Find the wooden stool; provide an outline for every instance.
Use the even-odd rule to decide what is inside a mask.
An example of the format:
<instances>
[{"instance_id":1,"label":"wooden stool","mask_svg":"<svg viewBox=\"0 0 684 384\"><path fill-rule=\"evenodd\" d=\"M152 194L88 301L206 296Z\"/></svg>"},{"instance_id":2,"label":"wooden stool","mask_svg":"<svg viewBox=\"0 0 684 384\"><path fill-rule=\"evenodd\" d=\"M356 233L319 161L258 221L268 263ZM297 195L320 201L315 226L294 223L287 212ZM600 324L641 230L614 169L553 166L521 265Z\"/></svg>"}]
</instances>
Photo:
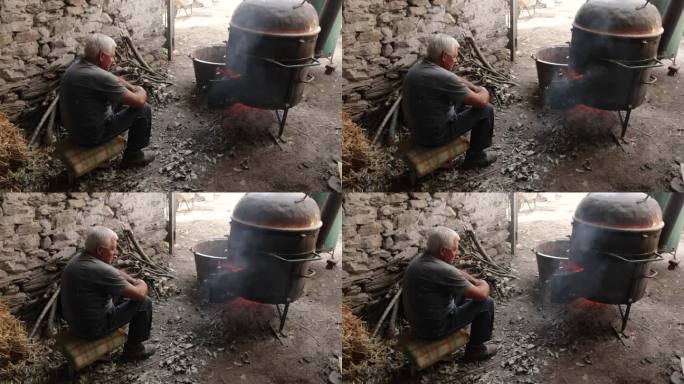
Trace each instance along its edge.
<instances>
[{"instance_id":1,"label":"wooden stool","mask_svg":"<svg viewBox=\"0 0 684 384\"><path fill-rule=\"evenodd\" d=\"M112 333L99 339L90 341L78 338L69 331L57 336L56 348L64 354L69 363L71 374L93 363L103 356L113 351L124 344L127 339L127 335L123 327Z\"/></svg>"},{"instance_id":2,"label":"wooden stool","mask_svg":"<svg viewBox=\"0 0 684 384\"><path fill-rule=\"evenodd\" d=\"M113 158L117 155L123 152L126 146L126 141L122 136L117 136L111 141L97 147L91 148L87 148L81 147L75 144L68 138L60 141L56 145L56 154L60 157L67 167L69 172L69 179L70 185L77 178L97 168L100 164Z\"/></svg>"},{"instance_id":3,"label":"wooden stool","mask_svg":"<svg viewBox=\"0 0 684 384\"><path fill-rule=\"evenodd\" d=\"M466 345L469 339L469 333L464 327L442 339L436 340L426 340L417 338L412 331L400 336L397 348L405 353L411 364L411 375L415 377L417 372L431 366L456 350Z\"/></svg>"},{"instance_id":4,"label":"wooden stool","mask_svg":"<svg viewBox=\"0 0 684 384\"><path fill-rule=\"evenodd\" d=\"M460 136L453 140L439 147L427 147L416 145L409 141L401 143L395 156L400 158L405 161L409 168L411 183L414 184L422 177L431 173L447 162L466 152L469 148L469 140L462 136Z\"/></svg>"}]
</instances>

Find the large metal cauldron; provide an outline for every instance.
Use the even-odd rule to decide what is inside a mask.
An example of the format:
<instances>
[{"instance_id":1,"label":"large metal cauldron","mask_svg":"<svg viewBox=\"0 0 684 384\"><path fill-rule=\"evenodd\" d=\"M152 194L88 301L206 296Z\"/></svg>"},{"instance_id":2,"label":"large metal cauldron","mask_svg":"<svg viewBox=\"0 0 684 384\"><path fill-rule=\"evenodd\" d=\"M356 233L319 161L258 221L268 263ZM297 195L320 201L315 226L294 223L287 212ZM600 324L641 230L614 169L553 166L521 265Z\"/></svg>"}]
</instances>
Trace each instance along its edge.
<instances>
[{"instance_id":1,"label":"large metal cauldron","mask_svg":"<svg viewBox=\"0 0 684 384\"><path fill-rule=\"evenodd\" d=\"M244 196L235 207L230 224L231 228L227 246L229 258L235 267L235 272L225 278L231 278L239 275L239 286L240 296L256 301L275 304L293 302L301 296L309 263L320 258L315 252L316 241L321 224L319 208L313 199L302 193L251 193Z\"/></svg>"},{"instance_id":2,"label":"large metal cauldron","mask_svg":"<svg viewBox=\"0 0 684 384\"><path fill-rule=\"evenodd\" d=\"M320 30L317 13L309 3L298 0L244 0L238 6L232 16L226 51L226 67L230 73L228 78L214 83L210 92L210 104L217 106L238 102L255 108L279 110L284 110L281 125L281 134L288 109L301 101L305 84L312 81L313 77L309 73L309 67L320 64L314 57L316 40Z\"/></svg>"},{"instance_id":3,"label":"large metal cauldron","mask_svg":"<svg viewBox=\"0 0 684 384\"><path fill-rule=\"evenodd\" d=\"M598 193L587 195L580 203L576 209L573 220L573 227L570 244L570 259L583 269L581 273L576 274L576 281L572 284L581 288L581 295L595 301L613 304L628 304L639 300L645 293L647 278L656 276L647 269L652 261L663 260L657 253L658 240L663 227L662 214L658 203L648 195L640 193Z\"/></svg>"},{"instance_id":4,"label":"large metal cauldron","mask_svg":"<svg viewBox=\"0 0 684 384\"><path fill-rule=\"evenodd\" d=\"M573 22L569 68L576 73L575 92L579 94L579 99L581 103L605 110L629 111L643 103L646 90L645 86L650 80L650 69L662 65L656 58L660 37L663 32L660 15L656 7L644 0L588 0L578 11Z\"/></svg>"}]
</instances>

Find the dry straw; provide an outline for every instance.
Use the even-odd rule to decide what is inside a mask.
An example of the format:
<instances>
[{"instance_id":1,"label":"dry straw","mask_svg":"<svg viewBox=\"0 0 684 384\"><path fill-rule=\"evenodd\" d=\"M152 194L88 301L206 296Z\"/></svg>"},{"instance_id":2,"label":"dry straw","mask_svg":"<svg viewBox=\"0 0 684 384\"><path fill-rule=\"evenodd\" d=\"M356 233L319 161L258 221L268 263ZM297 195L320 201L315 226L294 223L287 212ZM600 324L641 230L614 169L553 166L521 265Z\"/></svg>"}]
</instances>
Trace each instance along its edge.
<instances>
[{"instance_id":1,"label":"dry straw","mask_svg":"<svg viewBox=\"0 0 684 384\"><path fill-rule=\"evenodd\" d=\"M4 113L0 112L0 190L9 190L16 189L16 182L12 175L13 172L27 163L28 157L27 142L23 135L15 125L10 122Z\"/></svg>"},{"instance_id":2,"label":"dry straw","mask_svg":"<svg viewBox=\"0 0 684 384\"><path fill-rule=\"evenodd\" d=\"M22 323L12 315L4 304L0 303L0 330L0 378L14 364L26 358L29 352L29 348L26 331Z\"/></svg>"},{"instance_id":3,"label":"dry straw","mask_svg":"<svg viewBox=\"0 0 684 384\"><path fill-rule=\"evenodd\" d=\"M344 111L342 114L343 130L342 141L342 159L345 190L351 191L366 190L368 185L376 185L383 182L380 180L386 177L390 164L391 157L387 151L373 149L370 145L369 141L362 128L352 121L348 115Z\"/></svg>"},{"instance_id":4,"label":"dry straw","mask_svg":"<svg viewBox=\"0 0 684 384\"><path fill-rule=\"evenodd\" d=\"M383 372L388 371L391 362L389 346L383 343L370 338L368 331L363 321L354 315L347 305L342 304L342 313L343 317L342 328L342 349L344 382L349 383L363 383L374 382L377 377L383 377Z\"/></svg>"}]
</instances>

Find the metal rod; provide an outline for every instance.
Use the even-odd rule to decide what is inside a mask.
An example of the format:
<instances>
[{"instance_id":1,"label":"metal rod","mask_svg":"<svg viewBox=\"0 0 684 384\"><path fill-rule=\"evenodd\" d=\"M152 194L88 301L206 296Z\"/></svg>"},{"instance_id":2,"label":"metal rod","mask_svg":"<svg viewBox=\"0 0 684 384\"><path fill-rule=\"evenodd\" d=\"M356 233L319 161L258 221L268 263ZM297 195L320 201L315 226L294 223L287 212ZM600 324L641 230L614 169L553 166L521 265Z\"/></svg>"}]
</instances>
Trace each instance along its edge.
<instances>
[{"instance_id":1,"label":"metal rod","mask_svg":"<svg viewBox=\"0 0 684 384\"><path fill-rule=\"evenodd\" d=\"M631 307L631 303L627 304L624 317L622 319L622 323L621 332L624 333L629 318Z\"/></svg>"},{"instance_id":2,"label":"metal rod","mask_svg":"<svg viewBox=\"0 0 684 384\"><path fill-rule=\"evenodd\" d=\"M619 114L623 123L622 126L621 139L623 139L626 134L626 131L628 126L631 113L631 108L629 108L626 112L626 114L624 120L623 120L621 115Z\"/></svg>"},{"instance_id":3,"label":"metal rod","mask_svg":"<svg viewBox=\"0 0 684 384\"><path fill-rule=\"evenodd\" d=\"M279 333L282 333L282 331L284 327L285 320L286 320L289 308L289 300L288 298L288 302L285 304L282 316L280 320Z\"/></svg>"},{"instance_id":4,"label":"metal rod","mask_svg":"<svg viewBox=\"0 0 684 384\"><path fill-rule=\"evenodd\" d=\"M289 109L290 108L286 106L283 113L282 119L279 119L279 126L278 139L281 139L283 133L286 122Z\"/></svg>"}]
</instances>

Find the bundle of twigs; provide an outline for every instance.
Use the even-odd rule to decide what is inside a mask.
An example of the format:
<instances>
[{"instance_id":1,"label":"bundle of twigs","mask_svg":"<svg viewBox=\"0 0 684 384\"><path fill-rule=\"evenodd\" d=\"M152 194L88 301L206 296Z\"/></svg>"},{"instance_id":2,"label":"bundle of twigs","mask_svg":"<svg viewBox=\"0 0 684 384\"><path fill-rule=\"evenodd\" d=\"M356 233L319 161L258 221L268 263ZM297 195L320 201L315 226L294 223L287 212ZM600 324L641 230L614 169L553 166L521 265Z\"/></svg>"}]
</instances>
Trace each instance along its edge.
<instances>
[{"instance_id":1,"label":"bundle of twigs","mask_svg":"<svg viewBox=\"0 0 684 384\"><path fill-rule=\"evenodd\" d=\"M16 180L12 177L12 173L22 166L27 162L28 158L27 146L26 141L22 134L16 126L10 122L4 113L0 112L0 190L12 190L16 189Z\"/></svg>"},{"instance_id":2,"label":"bundle of twigs","mask_svg":"<svg viewBox=\"0 0 684 384\"><path fill-rule=\"evenodd\" d=\"M130 230L124 230L124 235L120 237L118 245L119 249L119 257L115 266L126 270L131 276L144 280L147 284L151 292L153 292L157 298L165 297L175 292L175 287L169 285L168 281L174 278L173 271L166 266L155 262L145 253Z\"/></svg>"},{"instance_id":3,"label":"bundle of twigs","mask_svg":"<svg viewBox=\"0 0 684 384\"><path fill-rule=\"evenodd\" d=\"M133 85L138 85L143 87L151 98L152 98L159 104L167 103L174 95L166 90L167 86L174 85L169 79L167 74L156 71L146 62L133 43L129 36L121 36L122 43L115 52L116 53L117 65L112 72L124 78Z\"/></svg>"}]
</instances>

